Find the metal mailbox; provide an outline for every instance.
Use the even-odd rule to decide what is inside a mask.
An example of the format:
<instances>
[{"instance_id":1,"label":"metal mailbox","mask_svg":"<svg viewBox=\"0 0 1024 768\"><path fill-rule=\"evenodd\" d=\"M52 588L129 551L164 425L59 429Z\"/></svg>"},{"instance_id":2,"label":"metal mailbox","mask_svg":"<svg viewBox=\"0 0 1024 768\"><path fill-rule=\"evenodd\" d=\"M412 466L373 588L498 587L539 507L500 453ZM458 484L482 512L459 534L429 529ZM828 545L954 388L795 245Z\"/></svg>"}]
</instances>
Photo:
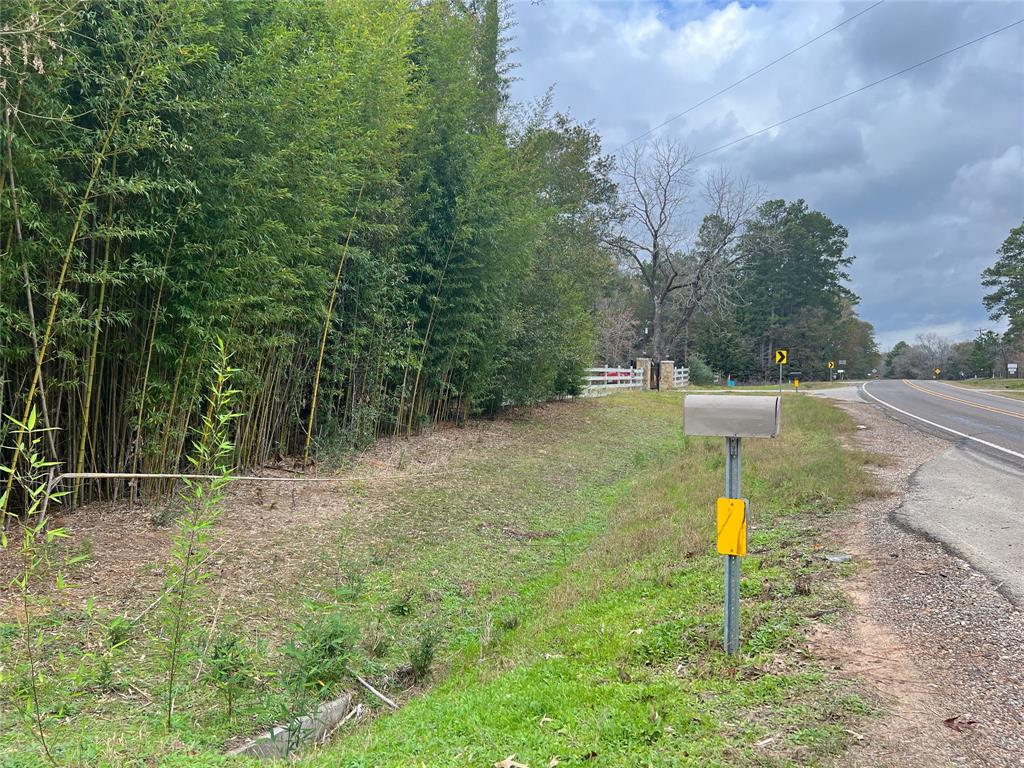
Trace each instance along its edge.
<instances>
[{"instance_id":1,"label":"metal mailbox","mask_svg":"<svg viewBox=\"0 0 1024 768\"><path fill-rule=\"evenodd\" d=\"M730 437L752 437L773 438L779 435L780 427L780 396L716 395L688 395L684 402L684 430L686 435Z\"/></svg>"},{"instance_id":2,"label":"metal mailbox","mask_svg":"<svg viewBox=\"0 0 1024 768\"><path fill-rule=\"evenodd\" d=\"M740 603L740 558L746 554L747 514L747 503L741 494L741 437L775 438L780 430L781 396L709 395L689 395L684 400L684 431L688 435L725 437L726 451L725 474L725 495L717 500L718 551L725 556L723 644L726 652L730 654L737 653L739 646Z\"/></svg>"}]
</instances>

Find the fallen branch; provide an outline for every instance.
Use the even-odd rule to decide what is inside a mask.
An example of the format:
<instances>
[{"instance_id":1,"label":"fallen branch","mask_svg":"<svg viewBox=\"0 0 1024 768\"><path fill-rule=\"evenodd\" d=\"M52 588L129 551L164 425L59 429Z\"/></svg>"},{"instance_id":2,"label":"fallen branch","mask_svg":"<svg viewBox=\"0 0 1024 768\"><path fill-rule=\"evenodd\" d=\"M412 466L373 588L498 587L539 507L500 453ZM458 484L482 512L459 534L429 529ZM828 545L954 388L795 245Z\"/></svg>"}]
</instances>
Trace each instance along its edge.
<instances>
[{"instance_id":1,"label":"fallen branch","mask_svg":"<svg viewBox=\"0 0 1024 768\"><path fill-rule=\"evenodd\" d=\"M350 669L346 667L346 671L350 674L365 688L372 694L393 710L398 710L399 708L396 703L375 688L368 682Z\"/></svg>"}]
</instances>

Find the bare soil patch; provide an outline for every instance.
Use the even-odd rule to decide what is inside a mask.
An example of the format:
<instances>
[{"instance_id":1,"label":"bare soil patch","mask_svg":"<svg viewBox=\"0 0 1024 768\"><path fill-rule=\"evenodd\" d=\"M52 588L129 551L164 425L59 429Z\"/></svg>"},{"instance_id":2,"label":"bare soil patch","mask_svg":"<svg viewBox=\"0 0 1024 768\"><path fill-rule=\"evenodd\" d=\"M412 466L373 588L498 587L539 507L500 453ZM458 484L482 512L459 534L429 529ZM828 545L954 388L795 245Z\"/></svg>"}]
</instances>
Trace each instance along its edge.
<instances>
[{"instance_id":1,"label":"bare soil patch","mask_svg":"<svg viewBox=\"0 0 1024 768\"><path fill-rule=\"evenodd\" d=\"M587 420L590 402L548 404L461 426L440 425L411 438L384 438L340 469L318 468L309 474L310 483L291 471L267 469L262 474L282 478L280 482L236 481L230 486L212 546L210 588L224 608L256 618L274 613L272 604L289 596L296 584L322 585L338 580L342 564L335 556L343 539L346 549L376 547L388 534L388 526L380 521L389 509L388 499L413 484L418 488L446 482L471 457L517 445L538 431L522 429L526 423L555 435L570 434ZM59 594L58 605L71 610L83 607L90 597L99 608L133 617L162 591L173 526L153 524L178 502L176 498L161 502L143 501L132 508L125 502L97 502L70 513L54 515L52 525L68 530L67 550L89 554L87 560L70 574L70 587ZM14 548L0 552L0 583L7 584L18 568ZM9 616L12 609L10 589L0 589L0 617Z\"/></svg>"},{"instance_id":2,"label":"bare soil patch","mask_svg":"<svg viewBox=\"0 0 1024 768\"><path fill-rule=\"evenodd\" d=\"M835 531L836 545L854 556L858 572L843 585L856 610L838 625L818 627L811 638L813 651L843 675L855 680L884 711L882 718L866 719L858 729L864 736L838 763L849 768L961 766L1023 766L1024 758L1024 619L988 580L940 546L896 525L890 516L913 486L915 472L922 464L950 447L947 442L914 431L867 404L842 404L862 428L855 437L856 447L886 454L894 459L876 470L880 482L892 495L866 501L854 508L844 529Z\"/></svg>"}]
</instances>

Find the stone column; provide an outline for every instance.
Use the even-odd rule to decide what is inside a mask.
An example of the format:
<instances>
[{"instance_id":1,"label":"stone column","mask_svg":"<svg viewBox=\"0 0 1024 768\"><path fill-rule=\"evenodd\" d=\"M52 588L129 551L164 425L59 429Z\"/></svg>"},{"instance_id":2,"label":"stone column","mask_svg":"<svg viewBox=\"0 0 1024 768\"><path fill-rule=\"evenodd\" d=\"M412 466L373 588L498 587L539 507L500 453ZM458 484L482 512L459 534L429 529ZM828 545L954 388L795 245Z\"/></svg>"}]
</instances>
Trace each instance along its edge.
<instances>
[{"instance_id":1,"label":"stone column","mask_svg":"<svg viewBox=\"0 0 1024 768\"><path fill-rule=\"evenodd\" d=\"M636 368L642 372L642 390L645 391L650 390L652 362L650 358L637 358L636 363Z\"/></svg>"},{"instance_id":2,"label":"stone column","mask_svg":"<svg viewBox=\"0 0 1024 768\"><path fill-rule=\"evenodd\" d=\"M660 363L660 382L659 387L663 390L668 390L672 389L674 385L673 381L674 375L674 361L670 360L662 360Z\"/></svg>"}]
</instances>

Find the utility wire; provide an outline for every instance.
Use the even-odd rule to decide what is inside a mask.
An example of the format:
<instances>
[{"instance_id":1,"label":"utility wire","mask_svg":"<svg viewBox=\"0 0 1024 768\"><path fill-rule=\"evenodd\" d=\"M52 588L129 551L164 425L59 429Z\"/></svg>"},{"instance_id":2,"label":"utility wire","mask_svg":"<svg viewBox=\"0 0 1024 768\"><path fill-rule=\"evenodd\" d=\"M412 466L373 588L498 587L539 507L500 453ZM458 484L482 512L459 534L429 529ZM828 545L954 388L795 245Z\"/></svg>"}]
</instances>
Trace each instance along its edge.
<instances>
[{"instance_id":1,"label":"utility wire","mask_svg":"<svg viewBox=\"0 0 1024 768\"><path fill-rule=\"evenodd\" d=\"M972 40L963 43L856 89L850 91L804 111L786 118L766 127L726 143L693 156L693 161L702 158L745 141L817 111L859 93L970 46L978 43L988 38L1024 23L1023 18L994 30Z\"/></svg>"},{"instance_id":2,"label":"utility wire","mask_svg":"<svg viewBox=\"0 0 1024 768\"><path fill-rule=\"evenodd\" d=\"M734 88L805 48L836 30L884 3L885 0L878 1L857 13L845 19L836 25L814 37L788 52L693 105L617 147L611 154L615 154L626 147L640 140Z\"/></svg>"}]
</instances>

